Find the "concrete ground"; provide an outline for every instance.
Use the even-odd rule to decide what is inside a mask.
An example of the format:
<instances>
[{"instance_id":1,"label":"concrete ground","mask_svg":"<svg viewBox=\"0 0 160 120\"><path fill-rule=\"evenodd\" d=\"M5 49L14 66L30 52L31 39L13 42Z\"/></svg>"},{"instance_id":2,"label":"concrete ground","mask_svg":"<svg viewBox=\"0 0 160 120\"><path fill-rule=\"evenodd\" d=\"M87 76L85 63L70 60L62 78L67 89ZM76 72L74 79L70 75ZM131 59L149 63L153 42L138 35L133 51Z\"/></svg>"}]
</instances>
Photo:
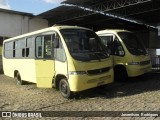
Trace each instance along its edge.
<instances>
[{"instance_id":1,"label":"concrete ground","mask_svg":"<svg viewBox=\"0 0 160 120\"><path fill-rule=\"evenodd\" d=\"M59 92L54 89L45 89L37 88L35 84L29 84L21 86L17 85L14 79L1 74L0 75L0 111L160 111L160 77L159 73L150 73L136 78L131 78L126 82L116 82L107 86L103 88L97 88L86 91L80 94L80 96L76 99L67 100L61 96ZM84 117L86 116L80 117L58 117L40 118L43 119L57 119L88 120L106 119L119 120L142 120L140 119L159 120L160 118L160 112L158 117L114 117L108 116L110 117ZM10 120L10 118L4 118ZM28 117L24 119L29 119ZM18 119L16 118L12 118L13 119Z\"/></svg>"}]
</instances>

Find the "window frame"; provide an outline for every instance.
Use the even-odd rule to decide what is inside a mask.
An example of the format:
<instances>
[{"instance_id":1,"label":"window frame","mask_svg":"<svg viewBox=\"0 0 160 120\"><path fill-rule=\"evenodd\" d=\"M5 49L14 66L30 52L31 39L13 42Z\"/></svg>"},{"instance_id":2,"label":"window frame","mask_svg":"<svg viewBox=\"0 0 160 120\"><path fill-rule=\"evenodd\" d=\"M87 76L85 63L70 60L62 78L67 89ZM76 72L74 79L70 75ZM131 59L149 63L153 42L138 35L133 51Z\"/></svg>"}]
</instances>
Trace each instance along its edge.
<instances>
[{"instance_id":1,"label":"window frame","mask_svg":"<svg viewBox=\"0 0 160 120\"><path fill-rule=\"evenodd\" d=\"M117 35L113 33L103 33L105 34L100 34L98 35L99 37L104 36L111 36L113 38L112 40L113 44L112 42L111 54L109 55L113 55L123 57L125 56L125 50ZM115 54L115 38L117 38L117 42L119 43L119 46L121 46L124 53L123 55ZM103 41L103 40L102 39L102 41Z\"/></svg>"},{"instance_id":2,"label":"window frame","mask_svg":"<svg viewBox=\"0 0 160 120\"><path fill-rule=\"evenodd\" d=\"M56 35L56 32L54 31L48 31L40 34L38 34L34 36L35 46L35 56L34 54L35 58L36 59L40 59L49 60L53 60L54 58L54 47L53 49L54 39L53 38L55 37L52 37ZM45 58L44 55L44 36L48 36L47 35L51 36L51 54L50 58ZM41 37L42 43L43 41L42 46L42 57L37 57L37 44L36 39L37 37Z\"/></svg>"}]
</instances>

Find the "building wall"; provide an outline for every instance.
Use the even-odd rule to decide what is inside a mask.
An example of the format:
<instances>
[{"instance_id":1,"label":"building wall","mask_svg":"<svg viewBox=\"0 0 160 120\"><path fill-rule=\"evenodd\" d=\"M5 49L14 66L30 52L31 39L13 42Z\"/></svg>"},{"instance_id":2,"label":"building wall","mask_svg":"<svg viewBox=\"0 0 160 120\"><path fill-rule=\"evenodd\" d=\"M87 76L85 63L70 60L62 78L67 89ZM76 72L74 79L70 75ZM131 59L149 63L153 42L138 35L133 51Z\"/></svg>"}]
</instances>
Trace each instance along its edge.
<instances>
[{"instance_id":1,"label":"building wall","mask_svg":"<svg viewBox=\"0 0 160 120\"><path fill-rule=\"evenodd\" d=\"M48 21L43 19L37 18L36 17L29 20L31 21L28 23L30 23L29 28L30 33L32 31L34 31L40 29L42 29L48 27Z\"/></svg>"},{"instance_id":2,"label":"building wall","mask_svg":"<svg viewBox=\"0 0 160 120\"><path fill-rule=\"evenodd\" d=\"M149 53L151 56L151 57L155 57L160 55L160 26L157 28L159 28L158 32L156 31L140 31L139 30L138 35L145 44L145 45L148 49Z\"/></svg>"},{"instance_id":3,"label":"building wall","mask_svg":"<svg viewBox=\"0 0 160 120\"><path fill-rule=\"evenodd\" d=\"M151 49L153 49L160 48L160 40L158 38L158 32L154 31L144 30L140 31L136 31L136 33L139 39L143 42L146 47L146 48Z\"/></svg>"},{"instance_id":4,"label":"building wall","mask_svg":"<svg viewBox=\"0 0 160 120\"><path fill-rule=\"evenodd\" d=\"M0 36L4 36L9 37L15 36L21 34L22 34L22 27L23 17L19 15L13 14L11 14L0 12Z\"/></svg>"},{"instance_id":5,"label":"building wall","mask_svg":"<svg viewBox=\"0 0 160 120\"><path fill-rule=\"evenodd\" d=\"M139 31L135 31L136 34L141 42L143 42L146 48L149 48L149 35L147 31L143 30Z\"/></svg>"},{"instance_id":6,"label":"building wall","mask_svg":"<svg viewBox=\"0 0 160 120\"><path fill-rule=\"evenodd\" d=\"M159 40L160 36L159 38L157 34L159 33L155 32L150 32L150 36L149 37L150 41L149 42L150 48L155 49L156 49L160 48L160 38Z\"/></svg>"},{"instance_id":7,"label":"building wall","mask_svg":"<svg viewBox=\"0 0 160 120\"><path fill-rule=\"evenodd\" d=\"M23 34L29 32L44 28L48 27L48 21L44 19L37 18L28 16L24 16L16 14L1 12L0 13L0 36L8 37L12 37Z\"/></svg>"},{"instance_id":8,"label":"building wall","mask_svg":"<svg viewBox=\"0 0 160 120\"><path fill-rule=\"evenodd\" d=\"M20 35L26 33L41 29L48 27L48 21L44 19L28 16L25 15L15 14L11 12L4 12L0 11L0 48L1 48L3 41L4 40L8 38ZM2 68L1 49L0 52L0 73L2 73Z\"/></svg>"}]
</instances>

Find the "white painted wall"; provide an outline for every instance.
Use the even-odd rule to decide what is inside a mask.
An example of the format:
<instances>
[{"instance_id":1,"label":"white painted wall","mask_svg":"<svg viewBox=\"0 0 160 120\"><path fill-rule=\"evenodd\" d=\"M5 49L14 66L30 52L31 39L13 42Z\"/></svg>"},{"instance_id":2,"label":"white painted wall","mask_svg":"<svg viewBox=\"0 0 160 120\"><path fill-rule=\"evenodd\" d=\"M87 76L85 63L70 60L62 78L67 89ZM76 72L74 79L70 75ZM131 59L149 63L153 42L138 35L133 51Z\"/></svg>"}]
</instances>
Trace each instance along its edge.
<instances>
[{"instance_id":1,"label":"white painted wall","mask_svg":"<svg viewBox=\"0 0 160 120\"><path fill-rule=\"evenodd\" d=\"M22 21L23 17L19 15L11 14L0 12L0 36L5 36L10 37L18 35L22 33L22 26L21 28L22 24Z\"/></svg>"},{"instance_id":2,"label":"white painted wall","mask_svg":"<svg viewBox=\"0 0 160 120\"><path fill-rule=\"evenodd\" d=\"M41 29L48 27L48 22L47 20L33 17L32 18L28 16L23 16L18 14L14 14L5 12L1 12L0 10L0 36L12 37L23 34L29 32Z\"/></svg>"},{"instance_id":3,"label":"white painted wall","mask_svg":"<svg viewBox=\"0 0 160 120\"><path fill-rule=\"evenodd\" d=\"M43 19L38 18L34 17L36 18L31 18L29 22L29 30L30 32L33 31L40 29L42 29L48 27L48 21Z\"/></svg>"}]
</instances>

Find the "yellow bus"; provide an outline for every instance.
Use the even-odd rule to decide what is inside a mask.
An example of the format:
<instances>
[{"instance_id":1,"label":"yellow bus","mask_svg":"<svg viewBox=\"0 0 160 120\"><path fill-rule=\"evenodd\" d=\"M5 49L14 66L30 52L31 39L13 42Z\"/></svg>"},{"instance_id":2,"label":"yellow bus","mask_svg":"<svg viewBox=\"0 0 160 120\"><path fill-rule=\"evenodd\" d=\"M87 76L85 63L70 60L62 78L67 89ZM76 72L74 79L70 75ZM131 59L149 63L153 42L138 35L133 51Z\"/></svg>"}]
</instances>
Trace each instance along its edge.
<instances>
[{"instance_id":1,"label":"yellow bus","mask_svg":"<svg viewBox=\"0 0 160 120\"><path fill-rule=\"evenodd\" d=\"M13 77L17 80L17 84L22 84L26 81L36 83L37 87L50 88L54 87L59 90L63 97L68 98L73 97L75 93L88 89L107 84L113 82L114 77L113 72L113 65L112 60L108 53L105 45L101 41L99 37L91 30L86 28L75 26L55 26L57 25L41 30L29 33L12 38L8 39L3 42L3 64L4 74L7 76Z\"/></svg>"},{"instance_id":2,"label":"yellow bus","mask_svg":"<svg viewBox=\"0 0 160 120\"><path fill-rule=\"evenodd\" d=\"M138 76L151 71L151 62L150 57L147 52L145 47L144 47L143 43L141 43L133 32L125 30L104 30L96 32L103 42L108 48L108 52L113 56L114 70L115 76L115 80L117 80L126 81L128 77L133 77Z\"/></svg>"}]
</instances>

